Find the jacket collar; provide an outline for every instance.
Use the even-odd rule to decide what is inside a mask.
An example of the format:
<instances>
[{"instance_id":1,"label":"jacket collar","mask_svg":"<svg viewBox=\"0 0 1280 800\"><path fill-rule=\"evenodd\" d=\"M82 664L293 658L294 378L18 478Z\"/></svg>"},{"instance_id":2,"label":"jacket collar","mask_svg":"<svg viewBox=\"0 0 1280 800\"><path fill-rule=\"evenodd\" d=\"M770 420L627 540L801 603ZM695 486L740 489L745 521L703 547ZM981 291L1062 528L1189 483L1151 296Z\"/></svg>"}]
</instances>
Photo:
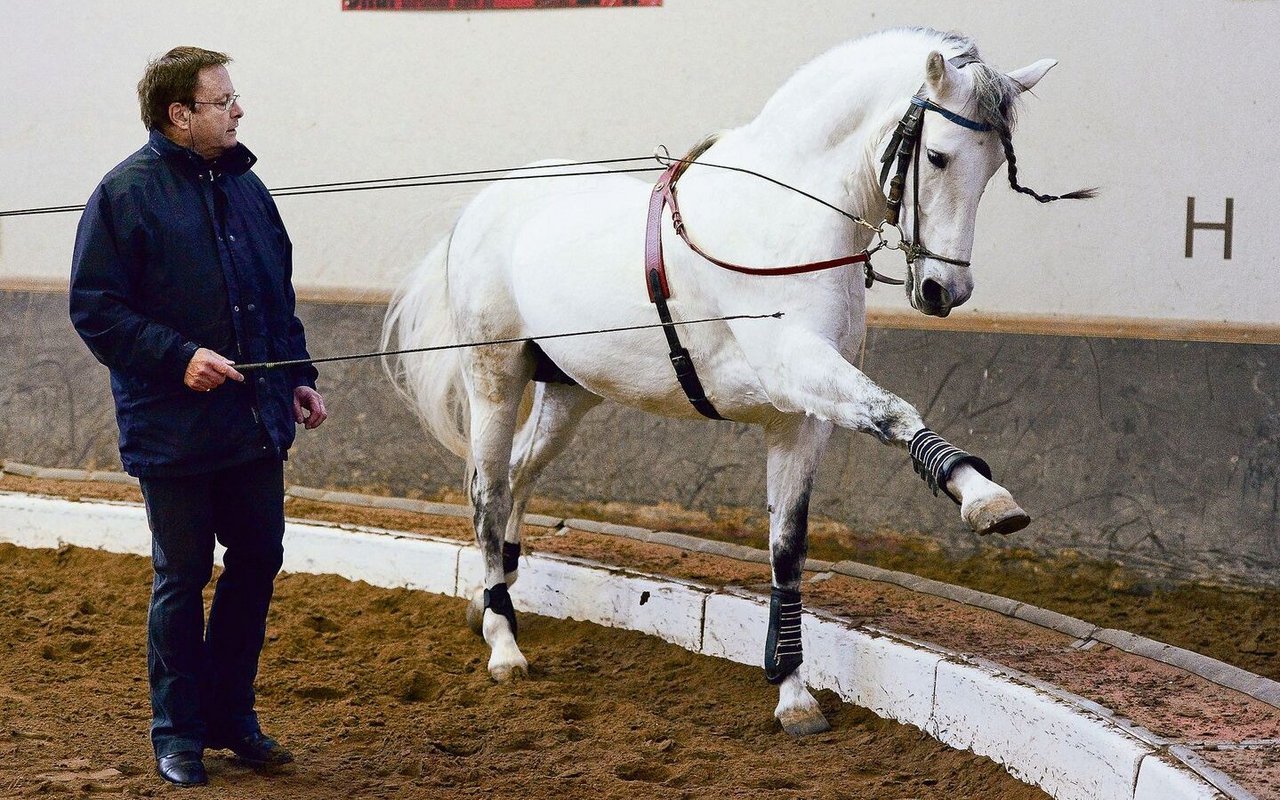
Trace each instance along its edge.
<instances>
[{"instance_id":1,"label":"jacket collar","mask_svg":"<svg viewBox=\"0 0 1280 800\"><path fill-rule=\"evenodd\" d=\"M216 177L226 174L238 177L249 171L258 159L247 147L239 143L212 161L208 161L189 148L178 145L156 129L152 129L149 138L149 147L160 156L170 161L185 165L200 173L209 171Z\"/></svg>"}]
</instances>

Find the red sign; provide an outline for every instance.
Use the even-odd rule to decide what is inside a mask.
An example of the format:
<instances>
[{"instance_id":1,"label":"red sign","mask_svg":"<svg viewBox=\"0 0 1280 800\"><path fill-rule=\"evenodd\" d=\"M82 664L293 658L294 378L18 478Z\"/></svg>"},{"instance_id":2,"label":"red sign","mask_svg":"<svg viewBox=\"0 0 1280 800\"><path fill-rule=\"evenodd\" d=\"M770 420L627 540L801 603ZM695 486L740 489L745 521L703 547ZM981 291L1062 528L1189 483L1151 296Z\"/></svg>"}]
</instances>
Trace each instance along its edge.
<instances>
[{"instance_id":1,"label":"red sign","mask_svg":"<svg viewBox=\"0 0 1280 800\"><path fill-rule=\"evenodd\" d=\"M584 7L662 6L662 0L342 0L342 8L347 11L368 10L458 10L466 11L492 9L569 8Z\"/></svg>"}]
</instances>

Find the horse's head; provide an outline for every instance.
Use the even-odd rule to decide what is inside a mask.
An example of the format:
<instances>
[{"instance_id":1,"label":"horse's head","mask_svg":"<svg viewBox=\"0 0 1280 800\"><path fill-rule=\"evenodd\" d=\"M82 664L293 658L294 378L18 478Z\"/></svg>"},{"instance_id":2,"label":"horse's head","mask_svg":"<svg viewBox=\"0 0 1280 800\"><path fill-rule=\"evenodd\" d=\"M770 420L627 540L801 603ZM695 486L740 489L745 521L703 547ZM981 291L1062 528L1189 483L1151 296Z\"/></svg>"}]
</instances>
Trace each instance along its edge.
<instances>
[{"instance_id":1,"label":"horse's head","mask_svg":"<svg viewBox=\"0 0 1280 800\"><path fill-rule=\"evenodd\" d=\"M925 314L944 317L968 299L974 286L969 263L973 244L978 204L987 183L1003 163L1008 162L1011 185L1045 202L1058 197L1038 195L1018 185L1011 141L1012 113L1017 96L1031 89L1057 62L1047 58L1005 75L967 54L948 59L935 50L926 59L924 84L886 147L882 179L894 176L889 186L888 223L898 223L908 261L907 293L913 307ZM1077 192L1063 197L1086 196Z\"/></svg>"}]
</instances>

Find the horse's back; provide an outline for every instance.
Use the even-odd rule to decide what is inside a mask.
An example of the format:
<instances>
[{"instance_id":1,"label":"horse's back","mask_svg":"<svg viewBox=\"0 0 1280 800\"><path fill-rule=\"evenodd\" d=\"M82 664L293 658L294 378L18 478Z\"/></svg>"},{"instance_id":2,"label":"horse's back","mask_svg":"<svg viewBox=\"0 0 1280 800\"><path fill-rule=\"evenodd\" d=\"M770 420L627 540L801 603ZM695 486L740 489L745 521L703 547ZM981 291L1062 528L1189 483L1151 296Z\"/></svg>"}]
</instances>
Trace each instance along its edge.
<instances>
[{"instance_id":1,"label":"horse's back","mask_svg":"<svg viewBox=\"0 0 1280 800\"><path fill-rule=\"evenodd\" d=\"M622 175L595 175L498 182L482 191L466 209L454 230L449 257L449 301L462 339L531 338L553 334L658 323L657 315L645 289L644 268L646 221L651 187L645 182ZM674 384L663 332L650 330L540 340L543 351L574 380L593 393L650 410L684 415L692 409ZM563 169L562 162L539 162L550 170Z\"/></svg>"},{"instance_id":2,"label":"horse's back","mask_svg":"<svg viewBox=\"0 0 1280 800\"><path fill-rule=\"evenodd\" d=\"M450 255L450 293L455 313L485 309L486 315L505 317L504 334L517 336L546 331L538 323L559 322L563 316L544 316L545 298L557 298L561 314L569 302L581 307L580 295L603 291L616 297L614 278L633 266L635 280L643 290L644 210L648 195L647 184L622 175L591 175L585 176L534 178L497 182L486 188L469 204L454 229ZM564 167L565 162L551 161L530 166L545 166L549 175L581 168Z\"/></svg>"},{"instance_id":3,"label":"horse's back","mask_svg":"<svg viewBox=\"0 0 1280 800\"><path fill-rule=\"evenodd\" d=\"M495 184L479 194L455 227L449 258L448 298L461 340L538 338L541 349L561 370L588 391L627 405L669 416L700 418L676 382L668 355L669 347L645 283L646 224L651 194L650 184L626 176L607 175L523 180ZM707 395L725 398L723 411L743 420L772 415L751 359L745 358L730 325L698 325L681 328L680 339L697 360ZM685 320L717 316L726 299L734 312L761 310L761 292L771 296L781 288L718 270L707 271L671 234L670 222L664 222L672 292L669 302L674 318ZM560 333L632 327L644 329L587 336L541 338Z\"/></svg>"}]
</instances>

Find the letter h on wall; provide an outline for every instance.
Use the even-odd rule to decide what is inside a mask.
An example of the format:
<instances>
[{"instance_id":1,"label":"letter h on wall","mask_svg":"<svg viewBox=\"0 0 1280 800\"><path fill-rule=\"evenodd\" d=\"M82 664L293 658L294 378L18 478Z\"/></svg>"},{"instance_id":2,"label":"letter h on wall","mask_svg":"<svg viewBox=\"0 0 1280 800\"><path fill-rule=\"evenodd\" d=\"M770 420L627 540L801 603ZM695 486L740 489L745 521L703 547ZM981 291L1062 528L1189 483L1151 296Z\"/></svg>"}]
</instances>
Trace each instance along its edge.
<instances>
[{"instance_id":1,"label":"letter h on wall","mask_svg":"<svg viewBox=\"0 0 1280 800\"><path fill-rule=\"evenodd\" d=\"M1229 197L1225 198L1225 220L1220 223L1195 221L1195 197L1188 195L1187 200L1185 246L1185 257L1190 259L1193 255L1193 249L1194 231L1199 230L1221 230L1224 234L1224 260L1230 260L1232 256L1233 218L1233 198Z\"/></svg>"}]
</instances>

